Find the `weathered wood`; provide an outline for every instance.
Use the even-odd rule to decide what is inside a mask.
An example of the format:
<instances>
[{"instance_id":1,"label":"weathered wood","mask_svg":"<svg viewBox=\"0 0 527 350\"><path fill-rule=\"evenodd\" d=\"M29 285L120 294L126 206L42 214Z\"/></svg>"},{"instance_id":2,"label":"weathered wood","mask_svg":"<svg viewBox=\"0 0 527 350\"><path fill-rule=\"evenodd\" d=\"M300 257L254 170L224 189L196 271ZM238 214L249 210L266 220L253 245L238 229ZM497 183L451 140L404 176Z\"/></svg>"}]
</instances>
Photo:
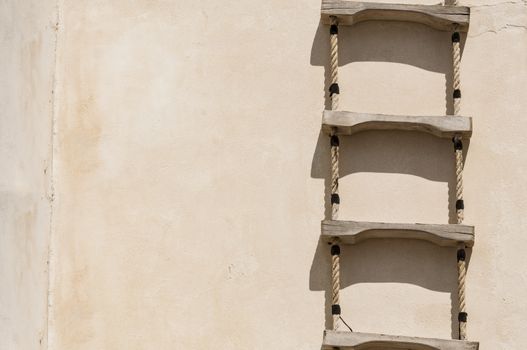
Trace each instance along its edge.
<instances>
[{"instance_id":1,"label":"weathered wood","mask_svg":"<svg viewBox=\"0 0 527 350\"><path fill-rule=\"evenodd\" d=\"M397 130L420 131L429 133L439 137L450 138L455 134L459 134L466 138L471 136L472 132L472 118L459 116L413 116L391 115L375 114L325 110L323 114L322 123L323 132L330 133L332 129L336 129L336 133L340 135L349 135L363 131L370 130Z\"/></svg>"},{"instance_id":2,"label":"weathered wood","mask_svg":"<svg viewBox=\"0 0 527 350\"><path fill-rule=\"evenodd\" d=\"M351 332L339 332L326 330L324 334L323 346L327 348L336 347L346 349L366 349L372 347L376 347L391 349L435 350L479 350L479 342L455 340L445 340L441 339L386 335L382 334L378 334Z\"/></svg>"},{"instance_id":3,"label":"weathered wood","mask_svg":"<svg viewBox=\"0 0 527 350\"><path fill-rule=\"evenodd\" d=\"M428 241L441 246L457 246L458 243L463 243L470 247L474 245L474 226L455 224L419 224L368 222L326 220L322 222L322 237L328 240L337 236L343 244L356 244L369 239L387 238L406 239L415 239Z\"/></svg>"},{"instance_id":4,"label":"weathered wood","mask_svg":"<svg viewBox=\"0 0 527 350\"><path fill-rule=\"evenodd\" d=\"M329 24L329 16L337 16L341 25L352 25L360 22L373 20L402 21L420 23L439 30L450 31L457 30L463 32L468 30L470 15L470 8L459 6L423 5L392 4L388 3L359 2L351 0L322 0L321 14L323 23Z\"/></svg>"}]
</instances>

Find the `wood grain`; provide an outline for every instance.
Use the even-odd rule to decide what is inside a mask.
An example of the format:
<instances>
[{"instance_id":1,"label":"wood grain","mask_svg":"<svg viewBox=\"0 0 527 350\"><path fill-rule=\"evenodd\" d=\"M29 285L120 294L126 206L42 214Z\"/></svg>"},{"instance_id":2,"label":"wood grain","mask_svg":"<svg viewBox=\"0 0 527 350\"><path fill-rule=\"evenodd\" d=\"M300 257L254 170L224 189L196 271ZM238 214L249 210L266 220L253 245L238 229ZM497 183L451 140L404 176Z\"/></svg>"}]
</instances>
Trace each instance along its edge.
<instances>
[{"instance_id":1,"label":"wood grain","mask_svg":"<svg viewBox=\"0 0 527 350\"><path fill-rule=\"evenodd\" d=\"M459 116L412 116L359 113L343 111L337 111L325 110L322 119L323 129L326 133L330 133L332 129L336 128L336 133L340 135L350 135L359 132L369 130L396 130L419 131L426 132L442 138L450 138L455 134L459 134L466 138L471 136L472 132L472 118Z\"/></svg>"},{"instance_id":2,"label":"wood grain","mask_svg":"<svg viewBox=\"0 0 527 350\"><path fill-rule=\"evenodd\" d=\"M377 347L391 349L435 350L479 350L479 342L455 340L447 340L431 338L408 337L404 336L396 336L380 334L349 332L325 331L324 335L323 346L328 348L333 347L337 347L345 349L366 349L372 347Z\"/></svg>"},{"instance_id":3,"label":"wood grain","mask_svg":"<svg viewBox=\"0 0 527 350\"><path fill-rule=\"evenodd\" d=\"M470 15L470 8L459 6L423 5L392 4L384 3L361 2L346 0L322 0L321 14L323 23L329 24L329 16L338 16L340 25L352 25L360 22L373 20L400 21L419 23L426 25L439 30L450 31L457 30L461 32L468 31Z\"/></svg>"},{"instance_id":4,"label":"wood grain","mask_svg":"<svg viewBox=\"0 0 527 350\"><path fill-rule=\"evenodd\" d=\"M332 220L324 220L321 225L322 237L328 240L335 237L340 238L341 242L345 244L356 244L369 239L387 238L404 239L413 239L424 240L442 246L451 246L455 247L459 243L463 243L471 248L474 244L474 226L454 224L420 224L369 222L348 221Z\"/></svg>"}]
</instances>

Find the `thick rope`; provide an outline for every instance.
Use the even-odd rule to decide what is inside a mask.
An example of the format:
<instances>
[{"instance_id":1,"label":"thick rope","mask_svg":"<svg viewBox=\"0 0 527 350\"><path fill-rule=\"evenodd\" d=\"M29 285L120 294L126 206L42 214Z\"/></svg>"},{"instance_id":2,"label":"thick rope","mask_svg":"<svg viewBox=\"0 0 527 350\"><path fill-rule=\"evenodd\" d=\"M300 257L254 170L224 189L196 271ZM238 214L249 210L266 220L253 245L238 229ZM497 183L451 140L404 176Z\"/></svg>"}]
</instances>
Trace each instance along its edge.
<instances>
[{"instance_id":1,"label":"thick rope","mask_svg":"<svg viewBox=\"0 0 527 350\"><path fill-rule=\"evenodd\" d=\"M452 36L453 78L453 97L454 115L459 115L460 111L461 92L460 75L461 58L460 49L460 37L458 32L454 32ZM463 199L463 183L462 179L463 167L463 156L462 149L456 149L456 198L458 201ZM457 214L457 223L460 224L463 222L463 208L456 208ZM461 142L461 137L457 134L454 141Z\"/></svg>"},{"instance_id":2,"label":"thick rope","mask_svg":"<svg viewBox=\"0 0 527 350\"><path fill-rule=\"evenodd\" d=\"M456 174L456 203L460 203L463 202L463 150L455 150ZM464 217L464 208L459 205L456 206L456 210L457 224L462 224ZM457 141L461 142L461 138L457 138Z\"/></svg>"},{"instance_id":3,"label":"thick rope","mask_svg":"<svg viewBox=\"0 0 527 350\"><path fill-rule=\"evenodd\" d=\"M338 32L330 34L330 77L331 85L338 84ZM337 110L339 105L339 94L334 92L331 96L331 110ZM338 21L335 16L331 16L331 26L338 26Z\"/></svg>"},{"instance_id":4,"label":"thick rope","mask_svg":"<svg viewBox=\"0 0 527 350\"><path fill-rule=\"evenodd\" d=\"M335 253L332 257L332 305L340 305L340 255ZM340 316L340 312L337 314L333 313L333 330L338 330L339 326ZM334 244L339 243L335 241Z\"/></svg>"},{"instance_id":5,"label":"thick rope","mask_svg":"<svg viewBox=\"0 0 527 350\"><path fill-rule=\"evenodd\" d=\"M338 181L339 183L339 145L334 143L331 147L331 194L332 198L331 203L332 208L331 217L332 220L337 220L338 218L339 210L340 198L336 199L339 194ZM333 140L337 140L335 135L332 134Z\"/></svg>"},{"instance_id":6,"label":"thick rope","mask_svg":"<svg viewBox=\"0 0 527 350\"><path fill-rule=\"evenodd\" d=\"M457 260L458 279L459 325L459 339L464 341L467 337L466 312L465 292L466 276L465 246L461 244L459 247ZM463 184L463 149L461 135L455 135L454 140L456 176L456 220L457 224L462 224L464 219ZM460 112L461 92L460 73L461 61L460 36L456 29L452 36L452 50L453 72L453 114L459 116ZM456 0L453 5L457 4Z\"/></svg>"},{"instance_id":7,"label":"thick rope","mask_svg":"<svg viewBox=\"0 0 527 350\"><path fill-rule=\"evenodd\" d=\"M452 44L453 46L452 54L453 58L453 91L460 91L461 86L460 81L460 73L461 59L460 44L459 40L453 40ZM453 97L454 115L459 115L460 109L460 103L461 97ZM459 35L458 33L454 35Z\"/></svg>"},{"instance_id":8,"label":"thick rope","mask_svg":"<svg viewBox=\"0 0 527 350\"><path fill-rule=\"evenodd\" d=\"M331 16L330 43L330 75L331 87L337 87L337 91L330 89L331 107L332 111L338 109L339 100L338 81L338 22L336 17ZM339 141L333 130L331 137L331 220L337 220L338 216L340 200L338 195L339 165ZM340 250L338 254L332 254L331 277L332 275L332 306L338 306L340 310ZM332 310L333 318L333 330L339 329L340 313L339 309L338 314ZM337 239L333 243L334 245L338 244Z\"/></svg>"},{"instance_id":9,"label":"thick rope","mask_svg":"<svg viewBox=\"0 0 527 350\"><path fill-rule=\"evenodd\" d=\"M338 30L330 33L330 66L331 86L338 86ZM336 141L331 143L331 195L338 195L339 164L339 150L338 137ZM331 109L334 110L338 109L339 101L339 92L335 93L331 92L330 96L331 100ZM332 211L331 216L332 220L338 220L339 202L332 200ZM337 26L338 22L336 17L331 16L331 26ZM336 138L333 131L331 136Z\"/></svg>"},{"instance_id":10,"label":"thick rope","mask_svg":"<svg viewBox=\"0 0 527 350\"><path fill-rule=\"evenodd\" d=\"M457 267L458 269L458 289L459 311L460 316L459 321L459 340L466 340L467 336L466 314L465 291L466 269L466 263L464 258L462 259L458 259ZM464 318L461 317L464 315Z\"/></svg>"}]
</instances>

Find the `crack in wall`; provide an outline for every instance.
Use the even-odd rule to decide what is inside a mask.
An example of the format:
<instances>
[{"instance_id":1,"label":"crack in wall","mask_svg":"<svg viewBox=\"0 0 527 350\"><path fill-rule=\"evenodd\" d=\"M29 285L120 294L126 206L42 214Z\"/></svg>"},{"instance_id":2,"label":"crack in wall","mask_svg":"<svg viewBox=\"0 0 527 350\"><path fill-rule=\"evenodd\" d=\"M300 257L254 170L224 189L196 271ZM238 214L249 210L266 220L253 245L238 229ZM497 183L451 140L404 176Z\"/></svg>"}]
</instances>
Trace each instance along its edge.
<instances>
[{"instance_id":1,"label":"crack in wall","mask_svg":"<svg viewBox=\"0 0 527 350\"><path fill-rule=\"evenodd\" d=\"M50 182L48 199L50 204L50 215L48 239L48 260L47 258L48 270L47 303L46 337L44 349L51 349L53 337L50 331L52 322L53 302L53 294L52 287L54 276L54 265L53 261L54 255L54 212L55 190L55 159L57 127L56 123L58 111L58 91L59 85L57 76L59 63L58 53L59 49L59 36L61 25L60 0L56 0L55 7L55 18L54 29L55 33L54 52L54 59L51 108L50 162Z\"/></svg>"},{"instance_id":2,"label":"crack in wall","mask_svg":"<svg viewBox=\"0 0 527 350\"><path fill-rule=\"evenodd\" d=\"M482 5L471 6L471 28L469 31L469 37L472 38L478 37L484 34L489 33L497 34L503 31L510 30L527 30L527 0L523 0L520 2L516 2L516 1Z\"/></svg>"}]
</instances>

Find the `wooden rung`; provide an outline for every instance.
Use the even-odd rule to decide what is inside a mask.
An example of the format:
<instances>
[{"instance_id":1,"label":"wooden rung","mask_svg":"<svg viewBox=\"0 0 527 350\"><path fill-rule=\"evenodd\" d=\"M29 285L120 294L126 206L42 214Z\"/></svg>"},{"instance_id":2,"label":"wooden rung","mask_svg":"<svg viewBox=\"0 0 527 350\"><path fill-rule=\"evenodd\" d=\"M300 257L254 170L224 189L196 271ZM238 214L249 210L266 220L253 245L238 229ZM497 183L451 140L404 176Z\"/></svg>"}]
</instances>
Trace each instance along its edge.
<instances>
[{"instance_id":1,"label":"wooden rung","mask_svg":"<svg viewBox=\"0 0 527 350\"><path fill-rule=\"evenodd\" d=\"M472 133L472 118L459 116L415 116L389 115L340 111L325 110L323 114L322 123L323 131L329 134L335 128L338 135L349 135L363 131L372 130L396 130L419 131L430 133L438 137L450 138L456 134L459 134L465 138L470 137Z\"/></svg>"},{"instance_id":2,"label":"wooden rung","mask_svg":"<svg viewBox=\"0 0 527 350\"><path fill-rule=\"evenodd\" d=\"M479 350L479 342L455 340L447 340L431 338L412 337L402 336L396 336L381 334L350 332L342 332L325 330L324 335L323 346L326 348L338 347L344 349L366 349L371 347L392 349L433 350Z\"/></svg>"},{"instance_id":3,"label":"wooden rung","mask_svg":"<svg viewBox=\"0 0 527 350\"><path fill-rule=\"evenodd\" d=\"M398 21L414 22L423 24L439 30L448 31L456 30L464 33L468 30L470 15L470 8L461 6L423 5L392 4L388 3L359 2L351 0L322 0L321 14L323 23L330 24L329 16L337 16L341 25L352 25L359 22L375 20Z\"/></svg>"},{"instance_id":4,"label":"wooden rung","mask_svg":"<svg viewBox=\"0 0 527 350\"><path fill-rule=\"evenodd\" d=\"M333 220L324 220L321 225L322 227L322 237L327 240L338 237L343 244L356 244L369 239L386 238L425 240L440 246L456 246L461 242L470 248L474 245L474 226L454 224L419 224L368 222L347 221Z\"/></svg>"}]
</instances>

